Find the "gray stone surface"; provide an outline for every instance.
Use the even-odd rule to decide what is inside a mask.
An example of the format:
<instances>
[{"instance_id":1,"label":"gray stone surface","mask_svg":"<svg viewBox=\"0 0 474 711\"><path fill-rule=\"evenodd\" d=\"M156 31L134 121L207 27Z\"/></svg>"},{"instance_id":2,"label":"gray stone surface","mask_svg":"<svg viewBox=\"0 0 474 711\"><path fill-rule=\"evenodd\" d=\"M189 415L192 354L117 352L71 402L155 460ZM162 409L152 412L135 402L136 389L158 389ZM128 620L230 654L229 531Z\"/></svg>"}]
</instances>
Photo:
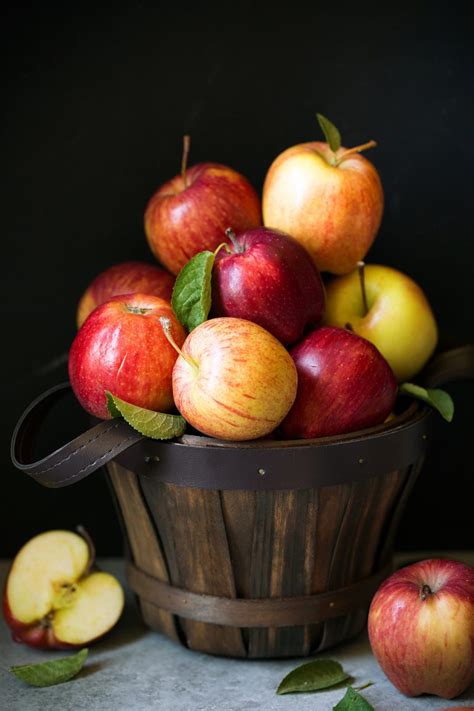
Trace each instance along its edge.
<instances>
[{"instance_id":1,"label":"gray stone surface","mask_svg":"<svg viewBox=\"0 0 474 711\"><path fill-rule=\"evenodd\" d=\"M79 676L67 683L43 689L27 687L7 671L11 665L44 661L66 654L62 652L40 652L12 642L3 619L0 628L0 711L127 711L159 709L165 711L330 711L345 692L344 688L310 694L276 695L275 690L282 677L303 660L265 661L244 661L213 657L190 651L145 628L140 621L132 600L128 599L124 615L114 630L102 641L91 648L88 661ZM354 679L355 687L372 680L374 685L361 692L377 711L441 709L458 705L474 709L474 686L454 703L428 696L410 700L399 694L384 676L373 658L365 634L353 642L339 647L321 656L337 659ZM100 561L101 567L123 578L121 560ZM2 587L8 565L4 562L0 567L0 574Z\"/></svg>"}]
</instances>

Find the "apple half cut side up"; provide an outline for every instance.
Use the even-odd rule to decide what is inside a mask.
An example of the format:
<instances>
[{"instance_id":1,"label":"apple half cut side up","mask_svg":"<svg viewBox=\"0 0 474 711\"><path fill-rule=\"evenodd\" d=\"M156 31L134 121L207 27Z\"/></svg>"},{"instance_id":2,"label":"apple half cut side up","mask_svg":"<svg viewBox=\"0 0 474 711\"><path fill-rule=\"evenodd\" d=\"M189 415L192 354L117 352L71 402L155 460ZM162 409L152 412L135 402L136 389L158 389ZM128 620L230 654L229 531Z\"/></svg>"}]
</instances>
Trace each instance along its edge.
<instances>
[{"instance_id":1,"label":"apple half cut side up","mask_svg":"<svg viewBox=\"0 0 474 711\"><path fill-rule=\"evenodd\" d=\"M124 594L119 582L110 574L102 572L90 572L92 550L85 539L70 531L55 530L38 535L25 544L15 558L6 583L3 602L5 618L11 629L15 640L40 648L58 648L83 645L100 637L113 627L120 616L124 603Z\"/></svg>"}]
</instances>

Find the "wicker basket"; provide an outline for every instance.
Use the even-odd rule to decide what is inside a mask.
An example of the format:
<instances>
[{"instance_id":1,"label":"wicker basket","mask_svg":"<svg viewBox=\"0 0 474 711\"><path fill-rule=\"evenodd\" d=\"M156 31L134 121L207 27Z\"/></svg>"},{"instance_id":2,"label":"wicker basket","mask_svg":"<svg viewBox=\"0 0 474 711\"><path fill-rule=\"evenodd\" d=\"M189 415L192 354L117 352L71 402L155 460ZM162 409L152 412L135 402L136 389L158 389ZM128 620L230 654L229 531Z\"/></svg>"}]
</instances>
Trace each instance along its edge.
<instances>
[{"instance_id":1,"label":"wicker basket","mask_svg":"<svg viewBox=\"0 0 474 711\"><path fill-rule=\"evenodd\" d=\"M355 636L363 628L370 599L383 578L389 574L395 533L406 501L422 465L429 439L430 410L414 404L390 423L351 435L312 440L229 443L199 436L184 435L179 441L163 443L145 439L120 420L103 422L39 462L26 463L36 423L68 386L58 386L33 402L17 424L12 443L12 458L16 466L48 487L72 485L105 464L123 524L128 559L127 568L128 582L138 597L144 620L150 627L195 650L226 656L257 658L303 656L322 650ZM441 355L427 373L429 385L474 375L474 347L468 346Z\"/></svg>"}]
</instances>

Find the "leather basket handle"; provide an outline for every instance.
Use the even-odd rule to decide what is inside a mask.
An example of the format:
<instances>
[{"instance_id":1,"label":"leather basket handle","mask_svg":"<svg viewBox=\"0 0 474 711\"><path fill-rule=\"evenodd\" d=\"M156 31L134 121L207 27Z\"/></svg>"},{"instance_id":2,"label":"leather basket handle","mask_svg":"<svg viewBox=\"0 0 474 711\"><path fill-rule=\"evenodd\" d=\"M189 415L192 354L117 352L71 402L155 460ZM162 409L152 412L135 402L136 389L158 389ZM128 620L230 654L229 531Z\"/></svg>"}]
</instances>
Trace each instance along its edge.
<instances>
[{"instance_id":1,"label":"leather basket handle","mask_svg":"<svg viewBox=\"0 0 474 711\"><path fill-rule=\"evenodd\" d=\"M64 383L50 389L34 400L21 416L15 428L11 443L11 458L15 467L46 487L57 488L73 484L89 475L144 438L121 419L108 420L101 422L44 458L40 460L31 462L32 445L43 415L53 407L56 402L70 392L70 383ZM428 387L434 387L447 382L465 379L474 379L474 343L444 352L435 358L425 370L423 380Z\"/></svg>"},{"instance_id":2,"label":"leather basket handle","mask_svg":"<svg viewBox=\"0 0 474 711\"><path fill-rule=\"evenodd\" d=\"M21 416L15 428L11 442L11 458L15 467L30 476L45 487L58 488L71 485L91 474L121 453L141 440L143 436L134 430L122 419L117 419L102 421L52 453L38 461L30 462L33 443L43 416L61 399L71 391L70 383L63 383L48 390L33 401Z\"/></svg>"}]
</instances>

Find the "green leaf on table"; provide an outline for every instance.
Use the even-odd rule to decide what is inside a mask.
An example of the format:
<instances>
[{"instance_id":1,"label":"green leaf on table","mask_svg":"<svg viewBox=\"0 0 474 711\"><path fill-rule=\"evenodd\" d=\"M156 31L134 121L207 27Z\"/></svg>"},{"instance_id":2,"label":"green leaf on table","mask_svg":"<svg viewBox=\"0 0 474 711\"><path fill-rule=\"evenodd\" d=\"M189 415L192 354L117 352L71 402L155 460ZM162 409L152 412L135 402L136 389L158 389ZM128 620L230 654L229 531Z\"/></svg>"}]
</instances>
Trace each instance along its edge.
<instances>
[{"instance_id":1,"label":"green leaf on table","mask_svg":"<svg viewBox=\"0 0 474 711\"><path fill-rule=\"evenodd\" d=\"M182 269L177 276L173 290L171 303L174 311L179 321L190 332L202 323L207 320L211 305L211 288L212 270L215 259L215 253L207 250L195 255Z\"/></svg>"},{"instance_id":2,"label":"green leaf on table","mask_svg":"<svg viewBox=\"0 0 474 711\"><path fill-rule=\"evenodd\" d=\"M335 125L325 117L318 113L316 115L320 126L324 134L326 141L333 152L336 152L341 146L341 137L339 132Z\"/></svg>"},{"instance_id":3,"label":"green leaf on table","mask_svg":"<svg viewBox=\"0 0 474 711\"><path fill-rule=\"evenodd\" d=\"M333 711L375 711L374 707L351 687L348 687L346 693L342 699L333 707Z\"/></svg>"},{"instance_id":4,"label":"green leaf on table","mask_svg":"<svg viewBox=\"0 0 474 711\"><path fill-rule=\"evenodd\" d=\"M445 391L441 389L427 389L411 383L403 383L399 388L399 393L411 396L422 401L437 410L446 421L451 422L454 415L454 404L450 395Z\"/></svg>"},{"instance_id":5,"label":"green leaf on table","mask_svg":"<svg viewBox=\"0 0 474 711\"><path fill-rule=\"evenodd\" d=\"M284 694L298 692L310 692L331 687L349 679L349 675L345 673L341 666L337 661L322 659L312 661L299 666L286 675L280 683L277 689L277 694Z\"/></svg>"},{"instance_id":6,"label":"green leaf on table","mask_svg":"<svg viewBox=\"0 0 474 711\"><path fill-rule=\"evenodd\" d=\"M68 681L78 674L85 662L88 655L88 649L86 648L73 655L41 663L16 666L12 666L10 670L15 676L31 686L42 687L50 686Z\"/></svg>"},{"instance_id":7,"label":"green leaf on table","mask_svg":"<svg viewBox=\"0 0 474 711\"><path fill-rule=\"evenodd\" d=\"M186 428L186 420L181 416L157 412L136 406L122 400L111 393L107 392L107 401L110 412L117 410L120 414L131 427L147 437L160 440L166 440L181 436L184 432Z\"/></svg>"}]
</instances>

